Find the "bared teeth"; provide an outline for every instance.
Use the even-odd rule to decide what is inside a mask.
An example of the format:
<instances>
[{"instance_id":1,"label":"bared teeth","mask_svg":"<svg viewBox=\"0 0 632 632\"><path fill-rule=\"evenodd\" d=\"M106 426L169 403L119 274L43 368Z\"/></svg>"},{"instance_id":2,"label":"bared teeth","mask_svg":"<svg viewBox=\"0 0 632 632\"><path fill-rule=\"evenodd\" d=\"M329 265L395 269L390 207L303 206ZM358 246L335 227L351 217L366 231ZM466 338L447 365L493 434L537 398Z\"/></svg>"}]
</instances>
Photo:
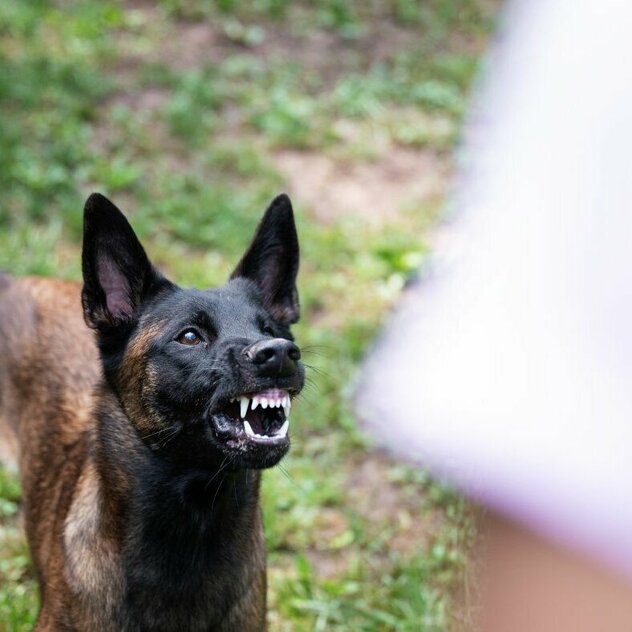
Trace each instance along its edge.
<instances>
[{"instance_id":1,"label":"bared teeth","mask_svg":"<svg viewBox=\"0 0 632 632\"><path fill-rule=\"evenodd\" d=\"M252 398L246 396L234 397L230 399L230 402L239 402L241 419L245 419L249 409L254 410L260 405L262 409L273 408L283 408L286 420L289 418L291 407L291 399L288 393L284 391L270 390L252 396Z\"/></svg>"},{"instance_id":2,"label":"bared teeth","mask_svg":"<svg viewBox=\"0 0 632 632\"><path fill-rule=\"evenodd\" d=\"M273 443L283 439L287 436L289 427L289 418L291 407L291 399L289 395L286 391L278 389L271 389L253 395L250 397L245 395L231 398L230 402L239 402L240 415L242 419L245 434L252 440L262 443ZM251 424L246 418L249 408L254 411L259 405L262 409L273 408L283 408L285 420L281 427L270 434L259 434L255 432Z\"/></svg>"},{"instance_id":3,"label":"bared teeth","mask_svg":"<svg viewBox=\"0 0 632 632\"><path fill-rule=\"evenodd\" d=\"M271 441L284 438L287 436L289 425L289 420L286 420L282 426L273 434L269 435L261 435L255 432L252 427L248 420L244 419L243 422L244 428L246 435L254 439L266 441Z\"/></svg>"},{"instance_id":4,"label":"bared teeth","mask_svg":"<svg viewBox=\"0 0 632 632\"><path fill-rule=\"evenodd\" d=\"M245 418L246 415L248 410L249 402L250 402L249 398L241 396L240 401L240 412L241 418Z\"/></svg>"},{"instance_id":5,"label":"bared teeth","mask_svg":"<svg viewBox=\"0 0 632 632\"><path fill-rule=\"evenodd\" d=\"M290 408L291 402L289 395L287 394L280 396L273 395L257 394L259 395L254 395L250 398L246 396L236 397L230 398L229 402L240 402L240 407L247 412L249 406L253 410L260 406L265 409L269 407L272 408ZM242 417L245 415L242 412Z\"/></svg>"}]
</instances>

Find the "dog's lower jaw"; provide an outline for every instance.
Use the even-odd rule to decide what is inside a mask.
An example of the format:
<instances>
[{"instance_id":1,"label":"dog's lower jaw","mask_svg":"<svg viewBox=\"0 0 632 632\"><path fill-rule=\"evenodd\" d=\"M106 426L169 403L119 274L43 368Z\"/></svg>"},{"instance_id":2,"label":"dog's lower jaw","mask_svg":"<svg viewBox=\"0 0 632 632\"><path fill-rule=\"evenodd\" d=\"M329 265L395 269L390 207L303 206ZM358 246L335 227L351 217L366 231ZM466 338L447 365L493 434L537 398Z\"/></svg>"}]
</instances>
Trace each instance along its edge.
<instances>
[{"instance_id":1,"label":"dog's lower jaw","mask_svg":"<svg viewBox=\"0 0 632 632\"><path fill-rule=\"evenodd\" d=\"M77 630L204 630L258 632L265 629L265 548L259 508L259 472L247 470L229 472L220 460L215 471L176 469L156 457L140 439L121 412L99 420L90 463L86 467L69 511L64 532L71 589L79 598L69 607ZM93 515L86 515L86 507L92 508Z\"/></svg>"}]
</instances>

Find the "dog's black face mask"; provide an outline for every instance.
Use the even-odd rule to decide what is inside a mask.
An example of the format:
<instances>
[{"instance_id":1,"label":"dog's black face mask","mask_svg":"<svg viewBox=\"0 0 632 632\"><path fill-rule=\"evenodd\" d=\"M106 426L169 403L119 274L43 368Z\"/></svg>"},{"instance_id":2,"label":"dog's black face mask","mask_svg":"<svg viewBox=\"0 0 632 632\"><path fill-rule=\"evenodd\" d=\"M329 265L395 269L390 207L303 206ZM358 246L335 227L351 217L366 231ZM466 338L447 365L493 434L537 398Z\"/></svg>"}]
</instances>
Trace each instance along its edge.
<instances>
[{"instance_id":1,"label":"dog's black face mask","mask_svg":"<svg viewBox=\"0 0 632 632\"><path fill-rule=\"evenodd\" d=\"M304 372L299 349L294 343L288 326L299 318L296 276L298 269L298 243L290 201L285 195L276 198L266 212L250 246L225 286L209 290L180 289L160 275L152 266L126 219L105 197L95 194L86 202L83 259L84 285L82 297L86 322L97 331L105 375L140 437L150 449L182 467L216 467L219 459L229 468L265 468L276 464L289 449L289 417L292 400L304 385Z\"/></svg>"}]
</instances>

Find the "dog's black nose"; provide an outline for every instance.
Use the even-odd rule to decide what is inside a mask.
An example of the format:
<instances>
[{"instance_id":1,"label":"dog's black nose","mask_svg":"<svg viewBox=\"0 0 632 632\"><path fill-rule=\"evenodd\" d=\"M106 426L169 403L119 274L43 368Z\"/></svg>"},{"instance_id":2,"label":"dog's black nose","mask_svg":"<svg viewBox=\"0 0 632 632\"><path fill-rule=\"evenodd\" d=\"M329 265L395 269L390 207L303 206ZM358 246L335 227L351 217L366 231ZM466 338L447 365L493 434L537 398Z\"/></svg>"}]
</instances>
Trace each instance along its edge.
<instances>
[{"instance_id":1,"label":"dog's black nose","mask_svg":"<svg viewBox=\"0 0 632 632\"><path fill-rule=\"evenodd\" d=\"M260 341L251 345L244 350L244 354L248 357L257 368L259 375L263 377L288 377L292 375L296 372L296 364L301 355L300 350L297 345L290 341L282 338L276 338Z\"/></svg>"}]
</instances>

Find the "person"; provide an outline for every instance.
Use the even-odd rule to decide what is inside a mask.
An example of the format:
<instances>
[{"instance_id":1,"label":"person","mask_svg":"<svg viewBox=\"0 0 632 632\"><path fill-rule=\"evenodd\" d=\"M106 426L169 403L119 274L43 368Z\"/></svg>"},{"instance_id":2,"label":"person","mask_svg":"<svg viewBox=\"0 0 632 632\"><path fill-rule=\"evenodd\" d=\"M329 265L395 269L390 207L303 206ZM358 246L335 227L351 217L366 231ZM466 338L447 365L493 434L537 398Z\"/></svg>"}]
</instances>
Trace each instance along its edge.
<instances>
[{"instance_id":1,"label":"person","mask_svg":"<svg viewBox=\"0 0 632 632\"><path fill-rule=\"evenodd\" d=\"M470 119L462 174L441 232L444 236L418 282L405 295L363 368L356 405L360 419L382 444L452 482L483 507L480 628L491 631L630 630L632 616L632 424L630 418L632 385L632 212L632 178L629 173L629 152L632 145L631 4L611 0L525 0L509 5Z\"/></svg>"}]
</instances>

